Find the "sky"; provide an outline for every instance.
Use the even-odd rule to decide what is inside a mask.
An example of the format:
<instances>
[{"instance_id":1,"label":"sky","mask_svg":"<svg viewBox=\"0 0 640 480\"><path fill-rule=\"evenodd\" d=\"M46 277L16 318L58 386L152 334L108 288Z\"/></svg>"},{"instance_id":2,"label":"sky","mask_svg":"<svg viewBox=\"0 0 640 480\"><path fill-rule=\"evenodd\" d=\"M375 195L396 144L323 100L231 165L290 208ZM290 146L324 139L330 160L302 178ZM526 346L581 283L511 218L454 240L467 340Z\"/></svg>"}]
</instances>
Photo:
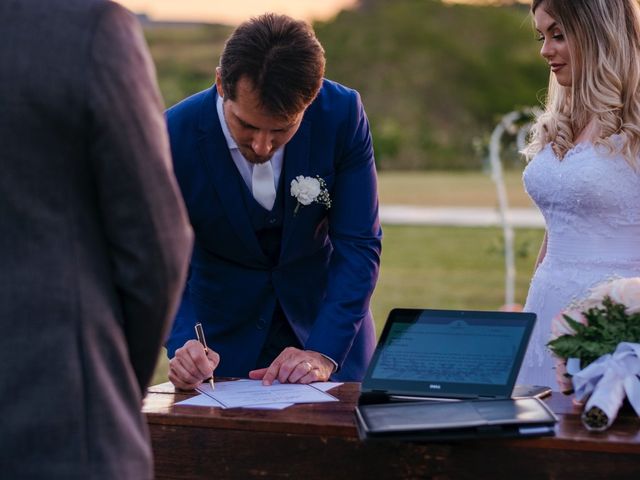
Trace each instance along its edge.
<instances>
[{"instance_id":1,"label":"sky","mask_svg":"<svg viewBox=\"0 0 640 480\"><path fill-rule=\"evenodd\" d=\"M293 17L303 19L308 21L329 19L337 14L340 10L352 7L356 4L358 0L229 0L225 1L217 0L116 0L123 5L137 13L145 13L155 20L193 21L211 23L221 23L235 25L251 17L268 11L287 14ZM450 3L489 3L501 0L443 0Z\"/></svg>"},{"instance_id":2,"label":"sky","mask_svg":"<svg viewBox=\"0 0 640 480\"><path fill-rule=\"evenodd\" d=\"M146 13L154 20L202 21L209 23L222 23L235 25L253 16L269 11L287 14L296 18L304 19L308 21L329 19L343 9L351 7L356 4L358 0L230 0L226 1L214 0L116 0L136 13Z\"/></svg>"}]
</instances>

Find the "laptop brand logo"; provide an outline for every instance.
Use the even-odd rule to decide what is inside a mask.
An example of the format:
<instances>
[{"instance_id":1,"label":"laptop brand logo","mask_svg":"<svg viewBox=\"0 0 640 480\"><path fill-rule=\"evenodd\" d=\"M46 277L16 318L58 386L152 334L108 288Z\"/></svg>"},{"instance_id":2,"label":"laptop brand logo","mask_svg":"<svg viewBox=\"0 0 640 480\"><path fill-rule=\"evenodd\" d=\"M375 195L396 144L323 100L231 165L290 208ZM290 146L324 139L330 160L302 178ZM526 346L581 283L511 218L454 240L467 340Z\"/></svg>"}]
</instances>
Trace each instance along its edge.
<instances>
[{"instance_id":1,"label":"laptop brand logo","mask_svg":"<svg viewBox=\"0 0 640 480\"><path fill-rule=\"evenodd\" d=\"M441 386L437 384L430 384L429 387L430 389L434 389L438 390L441 389Z\"/></svg>"}]
</instances>

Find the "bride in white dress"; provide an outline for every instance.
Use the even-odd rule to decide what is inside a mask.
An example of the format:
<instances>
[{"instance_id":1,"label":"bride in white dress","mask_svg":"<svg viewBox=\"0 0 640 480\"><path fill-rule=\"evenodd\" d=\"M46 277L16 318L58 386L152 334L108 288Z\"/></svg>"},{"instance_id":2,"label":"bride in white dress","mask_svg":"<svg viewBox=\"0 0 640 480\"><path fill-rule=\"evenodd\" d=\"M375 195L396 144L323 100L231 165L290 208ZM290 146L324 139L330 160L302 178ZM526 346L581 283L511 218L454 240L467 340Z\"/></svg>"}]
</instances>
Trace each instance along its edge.
<instances>
[{"instance_id":1,"label":"bride in white dress","mask_svg":"<svg viewBox=\"0 0 640 480\"><path fill-rule=\"evenodd\" d=\"M541 54L550 65L551 75L545 111L537 119L525 154L531 160L523 175L526 190L540 209L546 221L546 232L524 309L537 313L538 320L517 383L549 386L558 391L553 359L546 345L549 340L551 319L574 301L582 299L594 285L610 278L640 276L640 9L637 0L533 0L532 9L536 30L542 43Z\"/></svg>"}]
</instances>

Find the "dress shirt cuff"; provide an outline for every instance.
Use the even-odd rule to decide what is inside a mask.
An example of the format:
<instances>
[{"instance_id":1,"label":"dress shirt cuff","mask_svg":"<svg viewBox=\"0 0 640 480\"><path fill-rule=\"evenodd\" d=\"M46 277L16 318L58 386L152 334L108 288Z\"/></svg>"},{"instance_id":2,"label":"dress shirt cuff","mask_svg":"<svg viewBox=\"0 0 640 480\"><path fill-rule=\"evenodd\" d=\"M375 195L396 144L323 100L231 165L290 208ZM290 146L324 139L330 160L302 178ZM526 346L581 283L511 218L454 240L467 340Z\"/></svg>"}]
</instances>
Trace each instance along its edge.
<instances>
[{"instance_id":1,"label":"dress shirt cuff","mask_svg":"<svg viewBox=\"0 0 640 480\"><path fill-rule=\"evenodd\" d=\"M332 374L337 372L338 370L338 366L337 362L330 357L324 354L320 353L320 354L331 362L333 363L334 367L332 373Z\"/></svg>"}]
</instances>

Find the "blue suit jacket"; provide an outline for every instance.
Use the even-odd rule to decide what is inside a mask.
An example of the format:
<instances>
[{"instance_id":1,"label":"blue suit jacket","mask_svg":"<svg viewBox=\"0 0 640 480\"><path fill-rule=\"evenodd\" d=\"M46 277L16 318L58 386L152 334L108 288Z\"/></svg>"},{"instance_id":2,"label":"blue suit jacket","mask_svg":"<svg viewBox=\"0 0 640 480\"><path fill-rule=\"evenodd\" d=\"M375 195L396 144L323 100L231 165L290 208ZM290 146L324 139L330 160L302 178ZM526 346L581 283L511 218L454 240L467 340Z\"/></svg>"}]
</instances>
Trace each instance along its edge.
<instances>
[{"instance_id":1,"label":"blue suit jacket","mask_svg":"<svg viewBox=\"0 0 640 480\"><path fill-rule=\"evenodd\" d=\"M221 363L216 371L217 375L245 377L254 368L268 331L277 298L303 348L325 354L337 362L340 368L333 378L339 380L361 380L375 345L375 331L369 305L378 274L382 232L379 224L375 164L368 121L357 92L325 79L317 98L306 111L299 130L286 146L283 170L285 184L285 214L279 263L274 268L263 253L253 230L243 198L241 179L229 152L216 112L217 91L212 88L194 95L168 110L167 115L175 172L186 203L196 239L183 300L167 345L169 357L188 340L194 338L194 324L199 321L203 324L208 344L221 355ZM294 216L297 200L289 194L291 181L298 175L322 177L326 182L332 202L330 210L316 203L300 207Z\"/></svg>"}]
</instances>

